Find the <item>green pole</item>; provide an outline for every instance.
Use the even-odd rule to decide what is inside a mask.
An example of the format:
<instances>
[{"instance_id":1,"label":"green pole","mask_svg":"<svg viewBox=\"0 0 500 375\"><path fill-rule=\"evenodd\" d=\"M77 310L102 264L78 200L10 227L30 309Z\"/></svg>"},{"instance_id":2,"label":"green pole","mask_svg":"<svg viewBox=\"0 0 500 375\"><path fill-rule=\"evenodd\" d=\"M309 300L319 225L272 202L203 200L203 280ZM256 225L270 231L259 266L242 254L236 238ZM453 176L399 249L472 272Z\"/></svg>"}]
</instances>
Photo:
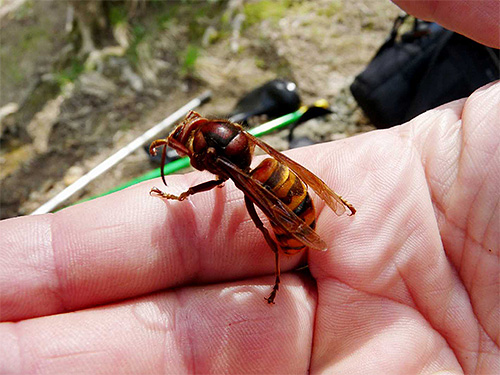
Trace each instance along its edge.
<instances>
[{"instance_id":1,"label":"green pole","mask_svg":"<svg viewBox=\"0 0 500 375\"><path fill-rule=\"evenodd\" d=\"M267 122L248 131L251 134L257 137L265 135L269 133L283 128L298 120L308 108L303 106L296 111ZM159 177L161 176L161 169L158 168L116 187L102 194L90 197L91 198L84 199L76 203L79 203L110 194L119 191L136 184L144 181ZM190 166L190 161L188 157L183 157L166 164L164 168L164 174L167 175L174 173Z\"/></svg>"}]
</instances>

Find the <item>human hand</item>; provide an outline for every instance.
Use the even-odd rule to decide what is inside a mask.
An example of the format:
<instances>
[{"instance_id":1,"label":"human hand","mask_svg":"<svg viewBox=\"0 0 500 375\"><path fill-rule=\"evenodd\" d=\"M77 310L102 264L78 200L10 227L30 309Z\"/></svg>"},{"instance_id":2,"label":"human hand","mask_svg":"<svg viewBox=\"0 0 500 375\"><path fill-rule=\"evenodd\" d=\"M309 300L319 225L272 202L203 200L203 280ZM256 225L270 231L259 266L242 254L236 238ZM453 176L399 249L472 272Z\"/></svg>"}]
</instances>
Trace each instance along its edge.
<instances>
[{"instance_id":1,"label":"human hand","mask_svg":"<svg viewBox=\"0 0 500 375\"><path fill-rule=\"evenodd\" d=\"M462 100L424 114L403 126L350 139L289 152L293 158L309 167L358 208L356 216L338 218L318 201L318 232L329 245L329 251L290 258L282 262L283 283L275 306L264 303L273 282L273 259L273 255L245 211L242 194L229 182L225 188L194 196L187 202L164 203L147 195L152 184L145 183L107 197L66 209L56 214L6 220L0 223L0 348L1 372L28 373L83 372L87 373L224 372L289 373L331 371L401 373L438 371L499 373L499 213L498 208L500 83L495 83ZM486 21L456 27L498 48L498 34L485 32L495 12L483 12ZM206 173L169 177L170 187L179 191L209 178ZM429 18L448 26L467 19L462 12L434 12ZM423 17L429 3L442 10L442 2L421 2L408 11ZM307 261L313 277L290 271Z\"/></svg>"},{"instance_id":2,"label":"human hand","mask_svg":"<svg viewBox=\"0 0 500 375\"><path fill-rule=\"evenodd\" d=\"M464 1L460 0L449 0L445 1L439 0L391 0L406 12L424 20L436 22L446 28L464 35L478 42L494 48L500 48L500 35L499 31L500 19L500 2L496 0Z\"/></svg>"},{"instance_id":3,"label":"human hand","mask_svg":"<svg viewBox=\"0 0 500 375\"><path fill-rule=\"evenodd\" d=\"M274 306L264 302L273 282L273 254L245 211L242 193L229 181L224 188L192 196L185 202L164 202L149 196L150 182L49 215L16 218L0 222L0 298L0 347L2 372L27 373L83 372L90 373L194 373L249 372L280 373L328 372L397 373L448 371L486 373L498 372L499 308L499 221L498 190L500 174L499 134L500 82L481 89L466 100L457 101L424 114L405 125L336 142L295 150L288 154L321 176L328 184L351 201L359 211L354 217L338 217L317 199L317 231L329 246L329 251L282 259L283 283ZM211 177L200 172L168 178L169 189L180 191ZM290 271L307 261L312 277Z\"/></svg>"}]
</instances>

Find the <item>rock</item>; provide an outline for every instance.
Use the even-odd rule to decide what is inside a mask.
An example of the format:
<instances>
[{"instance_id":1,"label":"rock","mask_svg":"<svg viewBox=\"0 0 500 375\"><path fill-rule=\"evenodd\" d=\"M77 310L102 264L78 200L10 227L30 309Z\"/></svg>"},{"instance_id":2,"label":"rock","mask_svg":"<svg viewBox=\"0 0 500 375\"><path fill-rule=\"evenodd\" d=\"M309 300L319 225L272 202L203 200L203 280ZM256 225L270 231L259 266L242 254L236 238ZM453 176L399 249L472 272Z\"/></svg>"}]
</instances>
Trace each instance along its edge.
<instances>
[{"instance_id":1,"label":"rock","mask_svg":"<svg viewBox=\"0 0 500 375\"><path fill-rule=\"evenodd\" d=\"M73 165L75 166L70 167L66 173L63 179L64 184L67 186L71 185L73 183L78 180L78 179L84 175L84 170L81 166L77 165Z\"/></svg>"},{"instance_id":2,"label":"rock","mask_svg":"<svg viewBox=\"0 0 500 375\"><path fill-rule=\"evenodd\" d=\"M123 68L123 77L130 85L136 92L142 92L144 88L144 84L143 81L140 76L133 72L131 68L128 65Z\"/></svg>"},{"instance_id":3,"label":"rock","mask_svg":"<svg viewBox=\"0 0 500 375\"><path fill-rule=\"evenodd\" d=\"M58 121L61 110L61 106L65 98L62 94L55 98L56 99L51 100L44 106L42 110L37 113L30 122L27 127L27 132L33 140L33 148L40 154L48 151L49 146L48 144L53 125Z\"/></svg>"},{"instance_id":4,"label":"rock","mask_svg":"<svg viewBox=\"0 0 500 375\"><path fill-rule=\"evenodd\" d=\"M79 87L82 92L89 95L97 97L102 100L108 100L111 96L115 94L117 90L117 86L110 80L109 80L101 74L97 72L93 71L82 74L79 78Z\"/></svg>"},{"instance_id":5,"label":"rock","mask_svg":"<svg viewBox=\"0 0 500 375\"><path fill-rule=\"evenodd\" d=\"M18 111L19 107L20 106L16 103L13 102L9 103L0 108L0 124L1 124L3 119L9 115L14 113Z\"/></svg>"}]
</instances>

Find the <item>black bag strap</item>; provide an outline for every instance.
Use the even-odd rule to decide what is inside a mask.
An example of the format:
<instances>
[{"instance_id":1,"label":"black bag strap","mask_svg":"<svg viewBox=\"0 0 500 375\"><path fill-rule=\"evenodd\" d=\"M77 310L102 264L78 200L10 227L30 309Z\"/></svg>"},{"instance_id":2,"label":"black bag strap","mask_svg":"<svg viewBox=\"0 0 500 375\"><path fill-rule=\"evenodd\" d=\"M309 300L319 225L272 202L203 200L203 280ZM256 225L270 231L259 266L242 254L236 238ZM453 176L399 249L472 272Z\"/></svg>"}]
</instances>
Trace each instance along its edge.
<instances>
[{"instance_id":1,"label":"black bag strap","mask_svg":"<svg viewBox=\"0 0 500 375\"><path fill-rule=\"evenodd\" d=\"M386 49L391 47L395 44L397 36L398 36L398 32L401 26L408 17L408 14L402 14L397 17L394 21L393 26L386 40L379 49L375 55L374 58L384 51Z\"/></svg>"}]
</instances>

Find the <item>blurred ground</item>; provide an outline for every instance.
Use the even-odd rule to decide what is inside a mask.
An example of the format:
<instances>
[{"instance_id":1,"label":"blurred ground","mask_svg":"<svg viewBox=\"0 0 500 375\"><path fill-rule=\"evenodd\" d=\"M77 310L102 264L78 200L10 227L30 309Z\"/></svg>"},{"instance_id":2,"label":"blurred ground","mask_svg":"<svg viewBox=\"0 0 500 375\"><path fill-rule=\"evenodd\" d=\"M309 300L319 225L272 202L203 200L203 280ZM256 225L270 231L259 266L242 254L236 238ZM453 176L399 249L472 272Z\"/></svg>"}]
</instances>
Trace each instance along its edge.
<instances>
[{"instance_id":1,"label":"blurred ground","mask_svg":"<svg viewBox=\"0 0 500 375\"><path fill-rule=\"evenodd\" d=\"M54 1L10 0L0 4L0 122L0 217L4 218L30 213L103 160L205 89L214 91L213 101L198 110L204 115L225 115L242 95L270 79L281 77L297 82L304 103L309 104L321 98L327 99L335 110L333 115L309 122L297 129L297 135L304 134L318 142L338 139L373 129L357 107L348 89L353 77L363 69L387 35L399 9L386 0L250 1L142 1L102 3L98 0L84 2ZM140 149L92 183L80 194L72 198L68 204L106 191L154 168L144 151ZM85 14L97 24L93 33L94 49L89 49L75 25L83 5ZM264 138L278 149L287 149L287 130ZM99 24L98 9L105 9L108 23ZM2 12L17 1L14 11Z\"/></svg>"}]
</instances>

